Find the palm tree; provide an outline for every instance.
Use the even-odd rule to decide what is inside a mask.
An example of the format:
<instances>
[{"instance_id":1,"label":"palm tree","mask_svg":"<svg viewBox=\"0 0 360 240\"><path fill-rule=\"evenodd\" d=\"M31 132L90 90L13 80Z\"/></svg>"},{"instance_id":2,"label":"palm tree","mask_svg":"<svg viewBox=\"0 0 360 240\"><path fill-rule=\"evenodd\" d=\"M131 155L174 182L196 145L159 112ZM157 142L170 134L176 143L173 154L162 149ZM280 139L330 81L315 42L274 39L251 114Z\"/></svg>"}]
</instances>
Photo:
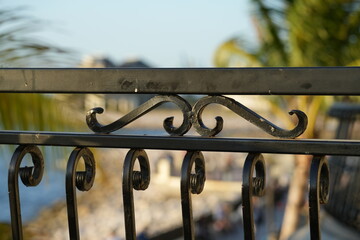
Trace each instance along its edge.
<instances>
[{"instance_id":1,"label":"palm tree","mask_svg":"<svg viewBox=\"0 0 360 240\"><path fill-rule=\"evenodd\" d=\"M72 60L71 58L70 51L38 40L38 39L30 37L34 32L39 31L43 23L31 17L25 15L25 8L6 9L0 6L0 68L11 67L11 68L24 67L53 67L59 64L70 64ZM55 102L54 99L46 95L36 94L0 93L0 129L13 130L19 129L26 130L50 130L61 129L69 123L59 109L59 103ZM0 239L10 239L10 227L6 224L0 223ZM55 151L54 153L62 154Z\"/></svg>"},{"instance_id":2,"label":"palm tree","mask_svg":"<svg viewBox=\"0 0 360 240\"><path fill-rule=\"evenodd\" d=\"M3 9L0 8L0 67L44 67L57 66L62 62L69 61L69 55L70 51L60 47L44 42L37 38L32 37L34 33L39 32L42 26L42 22L29 16L25 15L25 8Z\"/></svg>"},{"instance_id":3,"label":"palm tree","mask_svg":"<svg viewBox=\"0 0 360 240\"><path fill-rule=\"evenodd\" d=\"M322 1L310 0L306 1L294 0L279 0L275 1L251 0L256 10L253 19L258 37L258 41L254 46L239 37L232 38L220 45L216 52L214 60L216 66L223 67L228 67L235 64L245 66L294 66L298 67L307 66L340 66L357 65L360 54L360 32L359 28L360 18L360 6L357 0L329 0L326 4Z\"/></svg>"},{"instance_id":4,"label":"palm tree","mask_svg":"<svg viewBox=\"0 0 360 240\"><path fill-rule=\"evenodd\" d=\"M59 64L70 64L72 60L70 51L50 44L31 37L33 33L39 31L42 25L41 21L25 15L25 8L20 8L8 9L0 8L0 67L9 67L13 68L20 67L50 67L59 66ZM0 96L0 127L7 129L33 129L42 130L46 129L50 130L58 128L58 126L63 126L64 121L62 121L61 115L56 109L54 100L45 95L33 94L20 94L2 93Z\"/></svg>"},{"instance_id":5,"label":"palm tree","mask_svg":"<svg viewBox=\"0 0 360 240\"><path fill-rule=\"evenodd\" d=\"M216 51L214 59L215 66L222 67L240 66L255 67L292 66L296 67L315 66L351 66L360 65L360 3L355 0L330 0L326 1L308 0L280 0L274 1L252 0L252 4L255 10L253 20L257 34L257 44L251 44L240 37L234 37L222 43ZM290 188L288 203L286 210L282 231L280 239L285 239L296 229L300 208L308 177L309 161L299 158L295 161L296 166ZM315 124L322 106L326 103L324 97L307 97L282 98L276 97L271 97L273 112L278 113L282 112L279 108L279 103L288 109L298 108L308 113L309 120L308 130L302 135L307 138L317 137L317 130Z\"/></svg>"}]
</instances>

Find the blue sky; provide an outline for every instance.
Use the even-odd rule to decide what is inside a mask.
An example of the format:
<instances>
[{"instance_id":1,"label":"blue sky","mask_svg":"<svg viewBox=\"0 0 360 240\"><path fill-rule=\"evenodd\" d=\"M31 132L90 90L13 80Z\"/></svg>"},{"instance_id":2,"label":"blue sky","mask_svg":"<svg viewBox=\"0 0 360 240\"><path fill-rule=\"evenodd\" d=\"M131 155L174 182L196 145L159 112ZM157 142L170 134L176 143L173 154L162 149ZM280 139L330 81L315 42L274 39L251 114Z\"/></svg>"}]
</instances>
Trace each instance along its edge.
<instances>
[{"instance_id":1,"label":"blue sky","mask_svg":"<svg viewBox=\"0 0 360 240\"><path fill-rule=\"evenodd\" d=\"M250 18L250 0L217 0L184 0L180 1L162 0L147 1L143 0L133 1L111 0L98 1L86 0L64 0L60 1L38 0L1 0L2 5L13 7L18 6L28 6L27 14L32 15L42 20L46 23L42 32L36 35L40 38L58 45L71 48L77 51L80 58L86 55L102 55L107 56L119 63L128 58L142 58L154 66L159 67L212 67L212 58L216 48L220 43L233 36L239 35L250 41L253 37L253 30Z\"/></svg>"}]
</instances>

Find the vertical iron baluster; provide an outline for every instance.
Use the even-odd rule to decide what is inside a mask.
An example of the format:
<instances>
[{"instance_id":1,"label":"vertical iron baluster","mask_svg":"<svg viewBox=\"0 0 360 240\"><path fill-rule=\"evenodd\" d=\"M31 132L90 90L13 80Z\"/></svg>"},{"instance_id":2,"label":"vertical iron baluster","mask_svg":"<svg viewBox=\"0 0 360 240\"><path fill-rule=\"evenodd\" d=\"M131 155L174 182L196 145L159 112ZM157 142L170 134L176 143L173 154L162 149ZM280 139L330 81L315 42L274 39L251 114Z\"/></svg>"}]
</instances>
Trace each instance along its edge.
<instances>
[{"instance_id":1,"label":"vertical iron baluster","mask_svg":"<svg viewBox=\"0 0 360 240\"><path fill-rule=\"evenodd\" d=\"M264 195L265 185L265 163L262 155L258 153L249 153L245 161L243 171L242 197L243 216L244 228L244 237L246 240L251 239L251 240L255 239L254 229L253 208L252 200L252 196L260 197ZM256 177L253 177L254 169L256 173Z\"/></svg>"},{"instance_id":2,"label":"vertical iron baluster","mask_svg":"<svg viewBox=\"0 0 360 240\"><path fill-rule=\"evenodd\" d=\"M194 226L192 212L192 206L190 190L192 194L200 194L203 190L206 178L205 175L205 165L204 158L202 153L197 151L189 151L186 155L182 164L181 173L181 194L182 214L183 222L184 240L194 240ZM192 167L195 161L195 174L191 174Z\"/></svg>"},{"instance_id":3,"label":"vertical iron baluster","mask_svg":"<svg viewBox=\"0 0 360 240\"><path fill-rule=\"evenodd\" d=\"M72 152L70 156L67 164L66 175L66 195L67 209L69 229L69 235L71 240L75 240L80 239L77 208L76 192L76 188L81 191L86 191L90 190L94 183L95 175L96 170L94 157L91 151L87 148L82 148L76 147ZM85 171L76 171L77 166L80 158L83 158L85 165Z\"/></svg>"},{"instance_id":4,"label":"vertical iron baluster","mask_svg":"<svg viewBox=\"0 0 360 240\"><path fill-rule=\"evenodd\" d=\"M131 149L127 154L124 162L123 173L123 182L122 186L123 190L123 196L124 214L125 222L126 240L136 240L136 234L135 217L134 208L133 189L138 190L146 190L150 182L150 167L148 157L145 151L141 149ZM134 171L134 165L137 158L139 161L140 167L140 171Z\"/></svg>"},{"instance_id":5,"label":"vertical iron baluster","mask_svg":"<svg viewBox=\"0 0 360 240\"><path fill-rule=\"evenodd\" d=\"M14 240L19 240L23 239L22 224L20 205L19 195L18 176L20 175L22 181L27 187L32 186L37 186L40 182L42 178L44 169L44 162L42 154L40 150L37 146L29 145L20 145L15 151L12 157L9 168L8 175L8 187L10 207L11 216L12 236ZM27 153L31 153L32 161L34 165L33 167L27 167L27 166L20 168L21 163L24 157Z\"/></svg>"},{"instance_id":6,"label":"vertical iron baluster","mask_svg":"<svg viewBox=\"0 0 360 240\"><path fill-rule=\"evenodd\" d=\"M309 201L309 213L310 229L310 233L311 239L321 239L319 220L320 204L326 204L328 200L329 192L329 168L328 163L324 156L314 156L312 160L310 172L310 178Z\"/></svg>"}]
</instances>

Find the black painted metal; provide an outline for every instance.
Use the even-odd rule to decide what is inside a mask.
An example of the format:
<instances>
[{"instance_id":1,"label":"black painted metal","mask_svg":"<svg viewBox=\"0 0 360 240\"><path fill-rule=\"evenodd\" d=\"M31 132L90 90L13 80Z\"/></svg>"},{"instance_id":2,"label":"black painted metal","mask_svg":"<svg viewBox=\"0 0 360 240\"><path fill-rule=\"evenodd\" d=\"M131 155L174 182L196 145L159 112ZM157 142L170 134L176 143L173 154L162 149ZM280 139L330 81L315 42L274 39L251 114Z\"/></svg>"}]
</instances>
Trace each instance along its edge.
<instances>
[{"instance_id":1,"label":"black painted metal","mask_svg":"<svg viewBox=\"0 0 360 240\"><path fill-rule=\"evenodd\" d=\"M93 184L95 175L95 160L88 147L109 148L130 148L123 165L123 196L126 239L136 239L133 189L146 190L150 181L150 170L149 161L144 149L187 150L181 170L181 197L184 239L194 239L194 226L192 213L191 194L200 194L204 187L205 177L205 163L201 151L242 152L248 153L243 170L242 196L244 231L245 239L255 239L252 197L264 195L265 177L265 164L261 153L314 155L310 171L309 207L310 215L310 231L312 239L320 239L319 218L319 208L321 203L325 203L328 197L329 169L324 156L334 155L347 156L360 156L360 140L295 140L232 138L212 138L223 129L223 117L216 117L216 127L210 130L202 121L202 113L209 104L220 104L276 138L296 138L304 132L307 124L307 116L299 110L290 111L298 117L298 125L292 130L283 130L233 99L221 95L225 94L288 95L360 95L360 67L332 67L328 68L295 68L197 69L0 69L0 92L53 93L130 93L137 94L154 93L159 94L113 123L104 126L98 122L97 115L104 111L99 107L88 112L86 119L89 128L96 133L110 133L120 129L166 102L171 102L178 106L183 114L182 124L178 127L173 126L173 117L166 118L163 123L164 128L171 136L114 135L110 134L9 131L0 131L0 144L9 144L22 145L15 151L10 164L8 182L13 234L13 239L22 239L22 224L20 210L18 183L19 174L25 186L35 186L40 182L43 171L43 158L40 151L35 145L77 147L70 156L66 172L66 196L70 239L80 239L77 211L76 187L83 192L89 190ZM359 106L346 106L346 115L342 106L329 113L342 119L342 123L337 137L347 138L354 119L353 115L359 114ZM192 107L186 100L175 94L202 94L211 95L200 98ZM21 161L27 153L31 154L34 167L19 168ZM202 137L182 136L188 132L192 125ZM81 157L85 162L85 171L79 172L76 168ZM134 171L134 165L137 159L140 164L140 171ZM191 173L195 164L195 174Z\"/></svg>"},{"instance_id":2,"label":"black painted metal","mask_svg":"<svg viewBox=\"0 0 360 240\"><path fill-rule=\"evenodd\" d=\"M81 191L86 191L90 190L94 182L96 169L94 157L91 151L87 148L80 148L78 147L72 151L68 161L66 172L66 196L67 208L69 231L69 235L71 240L75 240L80 239L79 230L78 216L77 209L76 188ZM77 171L77 166L81 157L84 161L85 165L85 171Z\"/></svg>"},{"instance_id":3,"label":"black painted metal","mask_svg":"<svg viewBox=\"0 0 360 240\"><path fill-rule=\"evenodd\" d=\"M360 116L360 105L357 103L335 103L330 109L329 111L329 115L333 117L335 117L339 119L344 120L350 119L350 120L354 121L359 114Z\"/></svg>"},{"instance_id":4,"label":"black painted metal","mask_svg":"<svg viewBox=\"0 0 360 240\"><path fill-rule=\"evenodd\" d=\"M214 129L210 129L205 126L202 120L202 111L210 104L219 104L226 107L246 120L262 129L270 135L281 138L295 138L301 135L306 129L308 120L306 114L298 110L293 110L288 114L292 115L295 114L298 118L298 124L293 130L285 130L280 128L233 99L223 96L210 96L202 98L195 103L193 108L191 111L191 105L184 99L176 95L159 95L152 98L140 106L118 120L106 126L102 125L97 121L96 114L105 111L101 108L94 108L87 113L86 120L88 127L93 131L99 133L109 133L118 130L144 115L163 103L168 102L172 102L179 106L183 114L183 122L179 128L173 127L173 117L169 117L165 119L163 125L165 129L170 135L177 136L181 136L188 132L193 123L197 132L202 136L215 136L223 129L223 120L221 116L216 117L216 125Z\"/></svg>"},{"instance_id":5,"label":"black painted metal","mask_svg":"<svg viewBox=\"0 0 360 240\"><path fill-rule=\"evenodd\" d=\"M329 113L329 115L338 119L339 119L339 124L337 128L336 138L341 139L349 139L352 135L352 131L354 124L356 120L360 114L360 104L350 103L336 103L330 108Z\"/></svg>"},{"instance_id":6,"label":"black painted metal","mask_svg":"<svg viewBox=\"0 0 360 240\"><path fill-rule=\"evenodd\" d=\"M87 147L110 148L133 148L150 149L204 151L231 152L255 152L264 153L287 154L324 155L335 155L360 156L360 140L306 140L302 139L290 140L243 138L217 138L195 137L143 136L145 135L109 135L99 134L77 133L41 132L19 131L0 131L0 144L31 144L51 146L72 146Z\"/></svg>"},{"instance_id":7,"label":"black painted metal","mask_svg":"<svg viewBox=\"0 0 360 240\"><path fill-rule=\"evenodd\" d=\"M324 156L314 156L312 160L310 171L309 197L309 213L310 229L310 233L311 239L321 239L320 225L319 220L320 204L325 204L328 202L329 190L329 167L327 161Z\"/></svg>"},{"instance_id":8,"label":"black painted metal","mask_svg":"<svg viewBox=\"0 0 360 240\"><path fill-rule=\"evenodd\" d=\"M265 173L265 163L262 155L258 153L249 153L245 161L243 171L242 197L243 215L244 232L244 236L245 240L255 240L254 224L253 211L252 197L255 196L260 197L264 195L265 187L266 174ZM254 178L254 172L255 171L256 175Z\"/></svg>"},{"instance_id":9,"label":"black painted metal","mask_svg":"<svg viewBox=\"0 0 360 240\"><path fill-rule=\"evenodd\" d=\"M269 134L276 137L283 138L294 138L300 136L306 129L308 120L306 114L298 110L294 110L288 113L291 115L295 114L298 118L298 125L294 129L290 130L285 130L280 128L246 107L240 103L231 98L223 96L209 96L203 98L196 102L193 108L194 121L193 123L198 133L203 136L214 136L218 134L222 129L223 124L223 120L221 116L216 117L216 125L214 129L210 129L205 126L202 120L201 116L203 111L207 105L212 104L218 104L222 105L226 107L246 120L260 128Z\"/></svg>"},{"instance_id":10,"label":"black painted metal","mask_svg":"<svg viewBox=\"0 0 360 240\"><path fill-rule=\"evenodd\" d=\"M329 167L331 176L330 181L330 186L329 199L328 203L324 206L326 211L337 220L352 228L356 231L360 231L360 221L358 221L360 214L360 207L359 203L360 195L360 161L359 157L339 156L329 157ZM356 138L357 133L354 128L357 120L360 115L360 104L342 103L336 103L329 111L329 115L338 118L338 125L336 134L336 138L340 138L347 139Z\"/></svg>"},{"instance_id":11,"label":"black painted metal","mask_svg":"<svg viewBox=\"0 0 360 240\"><path fill-rule=\"evenodd\" d=\"M180 127L177 128L173 126L173 117L169 117L165 119L163 125L165 129L170 135L181 136L187 132L191 127L190 117L191 111L191 106L187 101L180 97L176 95L160 95L152 98L140 106L118 120L108 125L104 126L99 123L96 118L96 114L100 113L101 114L104 110L101 108L95 108L91 110L87 113L86 120L88 127L93 131L99 133L109 133L117 130L127 125L132 122L164 103L169 102L175 103L179 107L183 113L183 121Z\"/></svg>"},{"instance_id":12,"label":"black painted metal","mask_svg":"<svg viewBox=\"0 0 360 240\"><path fill-rule=\"evenodd\" d=\"M272 95L360 95L360 67L322 67L288 68L278 67L276 68L207 68L173 69L169 68L159 69L154 68L140 69L65 69L0 69L0 92L62 93L144 93L167 94L237 94Z\"/></svg>"},{"instance_id":13,"label":"black painted metal","mask_svg":"<svg viewBox=\"0 0 360 240\"><path fill-rule=\"evenodd\" d=\"M181 171L181 196L182 214L183 222L184 240L191 240L195 239L194 225L192 211L192 207L191 194L200 194L203 190L205 183L206 178L205 175L205 163L204 158L201 152L197 151L189 151L185 156L182 164ZM192 173L192 168L195 163L195 174Z\"/></svg>"},{"instance_id":14,"label":"black painted metal","mask_svg":"<svg viewBox=\"0 0 360 240\"><path fill-rule=\"evenodd\" d=\"M19 175L24 185L28 187L33 186L37 186L40 182L42 178L44 169L44 162L42 154L38 147L31 145L20 145L15 151L12 157L9 168L8 175L8 186L10 209L11 216L12 238L15 240L19 240L23 239L22 223L20 205L19 192L18 179ZM31 155L34 166L32 167L19 167L24 157L28 153Z\"/></svg>"},{"instance_id":15,"label":"black painted metal","mask_svg":"<svg viewBox=\"0 0 360 240\"><path fill-rule=\"evenodd\" d=\"M126 240L136 240L136 236L135 215L134 208L133 189L138 190L146 190L150 182L150 166L149 162L148 157L145 151L141 149L131 149L127 154L124 162L123 171L123 184L122 182L123 198L124 212L125 224ZM138 159L140 166L140 171L134 171L134 163Z\"/></svg>"}]
</instances>

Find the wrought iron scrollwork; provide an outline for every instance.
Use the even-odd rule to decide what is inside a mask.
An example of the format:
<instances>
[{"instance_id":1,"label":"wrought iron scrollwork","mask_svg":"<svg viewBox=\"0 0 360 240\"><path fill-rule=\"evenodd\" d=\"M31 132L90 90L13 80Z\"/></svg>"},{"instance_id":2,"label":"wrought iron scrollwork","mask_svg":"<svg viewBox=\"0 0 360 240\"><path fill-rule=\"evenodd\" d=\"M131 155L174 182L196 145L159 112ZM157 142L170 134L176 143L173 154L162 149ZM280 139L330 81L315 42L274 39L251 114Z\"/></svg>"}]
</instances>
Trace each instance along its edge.
<instances>
[{"instance_id":1,"label":"wrought iron scrollwork","mask_svg":"<svg viewBox=\"0 0 360 240\"><path fill-rule=\"evenodd\" d=\"M8 187L10 207L11 217L12 235L13 239L18 240L23 239L22 224L20 205L19 194L18 178L19 174L24 185L28 187L37 186L40 182L42 178L44 169L44 162L42 154L40 150L37 146L29 145L20 145L15 151L12 157L9 168L8 175ZM22 161L24 157L28 153L31 155L34 166L32 167L20 167Z\"/></svg>"},{"instance_id":2,"label":"wrought iron scrollwork","mask_svg":"<svg viewBox=\"0 0 360 240\"><path fill-rule=\"evenodd\" d=\"M310 171L310 178L309 201L309 211L310 229L310 233L311 239L321 239L320 227L319 222L319 218L320 204L325 204L328 202L329 190L329 168L328 163L324 156L314 156L312 160Z\"/></svg>"},{"instance_id":3,"label":"wrought iron scrollwork","mask_svg":"<svg viewBox=\"0 0 360 240\"><path fill-rule=\"evenodd\" d=\"M219 116L215 117L216 125L213 129L207 128L202 119L202 114L205 108L210 104L219 104L229 109L241 117L260 128L272 136L282 138L294 138L300 136L306 129L308 121L306 114L298 110L293 110L288 113L291 115L295 114L298 119L298 123L293 129L289 130L282 129L233 99L223 96L209 96L202 98L195 103L193 107L184 99L176 95L159 95L152 98L140 106L116 121L107 125L103 125L99 123L96 117L96 114L101 114L104 110L101 108L94 108L87 113L86 120L88 127L93 131L97 133L109 133L118 130L149 112L164 103L169 102L175 103L181 110L183 114L183 123L178 127L173 126L173 117L169 117L164 120L163 125L164 129L171 135L176 136L181 136L188 132L192 125L200 135L209 137L214 136L221 132L223 125L223 118Z\"/></svg>"},{"instance_id":4,"label":"wrought iron scrollwork","mask_svg":"<svg viewBox=\"0 0 360 240\"><path fill-rule=\"evenodd\" d=\"M265 189L265 163L262 155L258 153L249 153L245 161L243 172L242 198L243 213L244 233L244 239L251 239L251 240L255 239L254 228L253 207L252 200L252 196L260 197L264 195ZM255 169L256 177L252 177Z\"/></svg>"},{"instance_id":5,"label":"wrought iron scrollwork","mask_svg":"<svg viewBox=\"0 0 360 240\"><path fill-rule=\"evenodd\" d=\"M134 208L133 189L138 190L145 190L148 188L150 181L150 166L149 162L148 157L145 151L141 149L131 149L127 154L124 162L123 173L123 181L122 185L123 193L123 198L124 212L125 224L126 240L136 240L136 234L135 217ZM140 165L140 171L134 171L134 165L137 158Z\"/></svg>"},{"instance_id":6,"label":"wrought iron scrollwork","mask_svg":"<svg viewBox=\"0 0 360 240\"><path fill-rule=\"evenodd\" d=\"M202 120L202 113L206 106L210 104L219 104L226 107L246 120L253 124L262 129L269 134L276 137L283 138L293 138L297 137L303 133L306 129L308 120L306 114L301 111L297 110L293 110L288 113L291 115L295 114L298 119L298 124L294 129L290 130L286 130L279 127L275 125L251 110L233 99L223 96L207 96L197 101L193 108L193 123L194 127L200 135L205 136L214 136L219 133L222 129L223 125L223 121L222 117L216 117L216 124L215 128L211 129L205 126Z\"/></svg>"},{"instance_id":7,"label":"wrought iron scrollwork","mask_svg":"<svg viewBox=\"0 0 360 240\"><path fill-rule=\"evenodd\" d=\"M96 118L96 114L101 114L104 110L101 108L95 108L89 111L86 116L86 121L89 128L93 131L97 133L109 133L118 130L139 118L152 110L162 104L168 102L174 103L179 107L183 114L183 120L182 124L178 127L173 126L173 117L169 117L164 120L163 125L166 131L171 135L180 136L185 134L191 127L190 117L191 111L191 105L181 97L176 95L159 95L152 98L132 111L111 124L105 125L100 124Z\"/></svg>"},{"instance_id":8,"label":"wrought iron scrollwork","mask_svg":"<svg viewBox=\"0 0 360 240\"><path fill-rule=\"evenodd\" d=\"M195 151L187 152L187 153L182 164L181 173L181 192L182 214L183 220L184 240L194 240L194 226L192 212L192 207L191 196L190 192L193 194L200 194L203 190L206 178L205 175L205 165L204 158L201 152ZM195 162L195 174L191 174L192 167Z\"/></svg>"},{"instance_id":9,"label":"wrought iron scrollwork","mask_svg":"<svg viewBox=\"0 0 360 240\"><path fill-rule=\"evenodd\" d=\"M66 196L68 219L70 240L71 239L73 240L80 239L79 230L78 215L77 211L76 188L81 191L86 191L90 190L93 185L95 177L96 170L95 161L94 157L91 151L87 148L75 148L72 152L70 156L67 164L66 175ZM85 171L76 171L77 166L81 157L84 161L85 165Z\"/></svg>"}]
</instances>

